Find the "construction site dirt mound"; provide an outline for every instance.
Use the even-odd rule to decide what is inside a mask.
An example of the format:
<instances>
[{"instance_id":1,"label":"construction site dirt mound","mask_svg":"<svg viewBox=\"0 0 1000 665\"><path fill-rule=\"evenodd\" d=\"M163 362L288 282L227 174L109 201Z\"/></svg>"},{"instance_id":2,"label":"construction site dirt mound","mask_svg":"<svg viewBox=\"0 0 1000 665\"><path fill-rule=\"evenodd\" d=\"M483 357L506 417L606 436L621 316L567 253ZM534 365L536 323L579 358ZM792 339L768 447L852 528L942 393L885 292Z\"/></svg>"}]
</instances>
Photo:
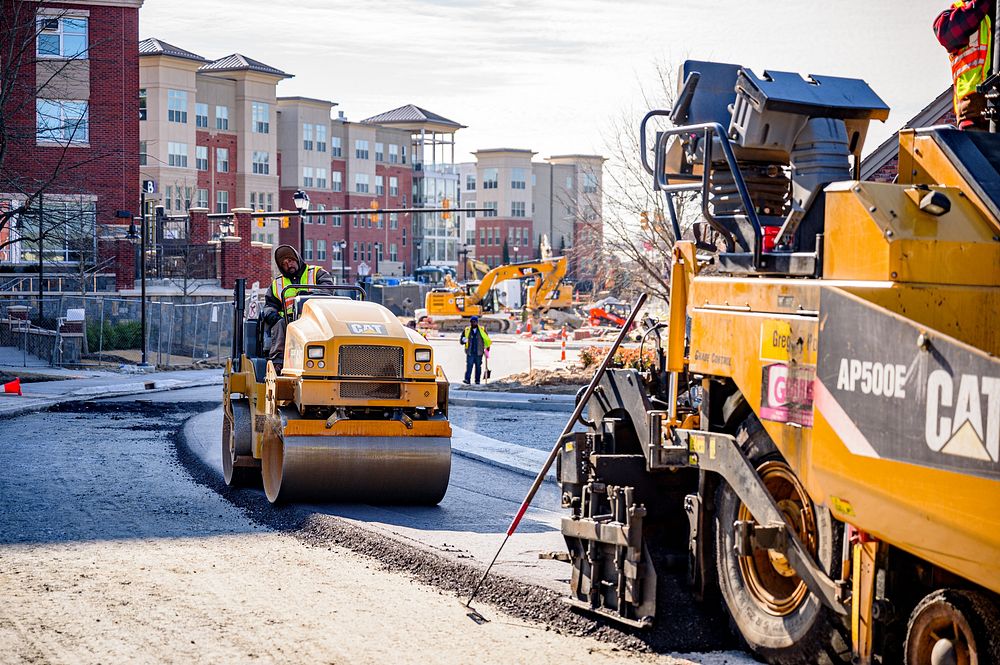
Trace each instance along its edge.
<instances>
[{"instance_id":1,"label":"construction site dirt mound","mask_svg":"<svg viewBox=\"0 0 1000 665\"><path fill-rule=\"evenodd\" d=\"M588 384L593 375L593 368L584 369L578 365L568 367L552 369L542 369L510 375L501 379L480 385L462 386L462 390L467 389L485 391L522 392L556 394L574 394L583 386Z\"/></svg>"}]
</instances>

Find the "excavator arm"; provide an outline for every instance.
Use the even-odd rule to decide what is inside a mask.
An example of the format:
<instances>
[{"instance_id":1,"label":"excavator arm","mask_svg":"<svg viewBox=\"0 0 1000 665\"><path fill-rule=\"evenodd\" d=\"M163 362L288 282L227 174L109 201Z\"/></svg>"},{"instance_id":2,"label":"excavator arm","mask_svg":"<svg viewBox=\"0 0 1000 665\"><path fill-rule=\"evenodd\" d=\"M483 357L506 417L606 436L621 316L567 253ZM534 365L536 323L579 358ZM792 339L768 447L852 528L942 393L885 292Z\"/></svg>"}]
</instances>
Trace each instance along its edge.
<instances>
[{"instance_id":1,"label":"excavator arm","mask_svg":"<svg viewBox=\"0 0 1000 665\"><path fill-rule=\"evenodd\" d=\"M537 308L543 302L547 294L557 289L567 270L567 263L565 257L555 257L550 259L522 262L498 266L485 274L476 289L469 297L470 301L477 304L487 297L490 291L500 282L512 279L540 278L539 288L535 289L535 295L531 303L526 303L526 307L533 309Z\"/></svg>"}]
</instances>

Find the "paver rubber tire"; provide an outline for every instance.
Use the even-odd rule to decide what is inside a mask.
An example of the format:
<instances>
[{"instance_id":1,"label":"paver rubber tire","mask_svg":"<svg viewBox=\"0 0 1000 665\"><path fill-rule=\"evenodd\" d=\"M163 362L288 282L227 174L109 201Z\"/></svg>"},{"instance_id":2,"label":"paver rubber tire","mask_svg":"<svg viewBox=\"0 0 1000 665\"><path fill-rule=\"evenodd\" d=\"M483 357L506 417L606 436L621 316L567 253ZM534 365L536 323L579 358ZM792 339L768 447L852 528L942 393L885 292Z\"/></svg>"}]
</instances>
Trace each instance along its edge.
<instances>
[{"instance_id":1,"label":"paver rubber tire","mask_svg":"<svg viewBox=\"0 0 1000 665\"><path fill-rule=\"evenodd\" d=\"M721 481L716 496L716 514L714 524L717 577L724 608L730 618L730 627L752 652L773 665L839 664L850 661L850 645L847 627L839 616L824 605L817 596L803 587L795 594L789 594L788 606L779 611L765 607L760 598L760 591L752 591L753 582L747 579L747 567L756 565L751 556L742 561L736 552L734 522L748 517L739 513L743 504L728 483ZM842 525L833 519L828 510L813 506L810 500L813 516L813 529L816 539L814 548L817 562L829 574L839 573ZM770 438L755 417L751 417L741 427L737 438L744 452L758 469L781 469L784 474L791 473Z\"/></svg>"},{"instance_id":2,"label":"paver rubber tire","mask_svg":"<svg viewBox=\"0 0 1000 665\"><path fill-rule=\"evenodd\" d=\"M941 589L925 596L911 613L907 628L905 645L907 665L931 665L935 662L954 662L960 665L983 665L1000 663L1000 610L995 602L985 594L974 591L949 589ZM941 651L951 651L947 655Z\"/></svg>"},{"instance_id":3,"label":"paver rubber tire","mask_svg":"<svg viewBox=\"0 0 1000 665\"><path fill-rule=\"evenodd\" d=\"M231 423L228 417L224 415L223 420L222 443L222 460L224 481L231 488L258 487L262 484L259 466L236 466L236 458L241 453L247 453L252 443L252 428L250 408L246 399L238 399L231 402L234 422Z\"/></svg>"}]
</instances>

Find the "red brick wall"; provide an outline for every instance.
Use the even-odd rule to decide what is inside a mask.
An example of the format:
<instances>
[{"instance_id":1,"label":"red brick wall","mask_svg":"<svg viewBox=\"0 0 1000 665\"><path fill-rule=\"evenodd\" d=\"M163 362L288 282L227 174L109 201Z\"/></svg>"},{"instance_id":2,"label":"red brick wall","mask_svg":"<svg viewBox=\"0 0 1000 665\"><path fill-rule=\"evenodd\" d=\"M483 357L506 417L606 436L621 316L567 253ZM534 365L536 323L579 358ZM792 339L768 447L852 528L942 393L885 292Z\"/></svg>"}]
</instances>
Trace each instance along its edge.
<instances>
[{"instance_id":1,"label":"red brick wall","mask_svg":"<svg viewBox=\"0 0 1000 665\"><path fill-rule=\"evenodd\" d=\"M135 282L135 262L136 246L126 239L114 240L113 249L115 259L116 289L120 291L134 288Z\"/></svg>"},{"instance_id":2,"label":"red brick wall","mask_svg":"<svg viewBox=\"0 0 1000 665\"><path fill-rule=\"evenodd\" d=\"M98 5L64 5L48 3L53 8L85 9L89 12L90 80L89 117L90 147L37 146L35 140L34 63L19 73L16 88L6 107L0 110L6 117L8 127L26 138L11 144L0 167L9 176L45 180L58 170L61 159L63 173L45 191L55 194L88 194L97 196L97 223L102 224L115 223L116 210L127 210L136 215L139 209L138 118L138 10L134 8L109 7ZM9 12L12 2L4 0L0 13Z\"/></svg>"},{"instance_id":3,"label":"red brick wall","mask_svg":"<svg viewBox=\"0 0 1000 665\"><path fill-rule=\"evenodd\" d=\"M208 207L211 212L215 212L216 198L216 191L229 191L229 208L233 209L248 204L243 201L237 201L237 138L235 134L223 132L212 132L204 130L197 130L196 145L208 147L209 171L199 171L197 175L197 188L208 190ZM229 148L229 171L225 173L217 173L216 148Z\"/></svg>"},{"instance_id":4,"label":"red brick wall","mask_svg":"<svg viewBox=\"0 0 1000 665\"><path fill-rule=\"evenodd\" d=\"M472 256L489 264L495 266L503 264L503 247L504 241L509 239L510 229L516 229L520 241L522 234L527 233L527 245L516 245L508 243L509 256L511 261L515 261L514 246L518 247L516 261L529 260L535 258L536 248L533 244L531 229L531 220L526 218L477 218L476 223L476 244ZM488 229L491 238L496 242L496 234L498 229L500 234L499 244L486 245L480 244L481 233L480 229Z\"/></svg>"},{"instance_id":5,"label":"red brick wall","mask_svg":"<svg viewBox=\"0 0 1000 665\"><path fill-rule=\"evenodd\" d=\"M247 212L237 212L235 216L236 232L239 236L223 238L221 242L221 265L220 284L222 288L230 289L234 287L236 278L246 278L248 284L258 281L263 285L269 284L271 279L270 252L266 245L252 242L251 238L254 222Z\"/></svg>"},{"instance_id":6,"label":"red brick wall","mask_svg":"<svg viewBox=\"0 0 1000 665\"><path fill-rule=\"evenodd\" d=\"M217 222L206 217L208 213L194 209L189 211L189 242L193 245L202 245L206 244L211 240L214 230L217 226Z\"/></svg>"}]
</instances>

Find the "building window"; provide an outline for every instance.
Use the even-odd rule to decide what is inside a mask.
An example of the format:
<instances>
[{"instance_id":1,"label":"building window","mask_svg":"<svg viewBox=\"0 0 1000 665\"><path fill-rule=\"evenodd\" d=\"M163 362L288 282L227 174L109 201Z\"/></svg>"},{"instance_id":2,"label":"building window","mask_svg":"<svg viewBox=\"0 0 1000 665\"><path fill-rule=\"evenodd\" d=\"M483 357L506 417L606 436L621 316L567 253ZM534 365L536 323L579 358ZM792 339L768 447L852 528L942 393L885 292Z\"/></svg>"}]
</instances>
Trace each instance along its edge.
<instances>
[{"instance_id":1,"label":"building window","mask_svg":"<svg viewBox=\"0 0 1000 665\"><path fill-rule=\"evenodd\" d=\"M307 151L311 151L314 149L313 130L313 125L306 122L303 126L303 149Z\"/></svg>"},{"instance_id":2,"label":"building window","mask_svg":"<svg viewBox=\"0 0 1000 665\"><path fill-rule=\"evenodd\" d=\"M196 169L200 171L208 171L208 146L196 146Z\"/></svg>"},{"instance_id":3,"label":"building window","mask_svg":"<svg viewBox=\"0 0 1000 665\"><path fill-rule=\"evenodd\" d=\"M398 249L396 243L390 243L389 250L389 260L394 262L398 261Z\"/></svg>"},{"instance_id":4,"label":"building window","mask_svg":"<svg viewBox=\"0 0 1000 665\"><path fill-rule=\"evenodd\" d=\"M37 42L37 56L44 58L86 58L88 47L88 18L67 16L61 17L47 17L40 15L38 19Z\"/></svg>"},{"instance_id":5,"label":"building window","mask_svg":"<svg viewBox=\"0 0 1000 665\"><path fill-rule=\"evenodd\" d=\"M526 189L526 170L522 168L513 168L511 171L511 188L515 190L522 190Z\"/></svg>"},{"instance_id":6,"label":"building window","mask_svg":"<svg viewBox=\"0 0 1000 665\"><path fill-rule=\"evenodd\" d=\"M221 173L227 173L229 170L229 152L228 148L216 148L216 172Z\"/></svg>"},{"instance_id":7,"label":"building window","mask_svg":"<svg viewBox=\"0 0 1000 665\"><path fill-rule=\"evenodd\" d=\"M139 120L144 122L147 118L148 98L147 89L140 89L139 94Z\"/></svg>"},{"instance_id":8,"label":"building window","mask_svg":"<svg viewBox=\"0 0 1000 665\"><path fill-rule=\"evenodd\" d=\"M355 140L355 151L357 159L369 159L369 142L366 140Z\"/></svg>"},{"instance_id":9,"label":"building window","mask_svg":"<svg viewBox=\"0 0 1000 665\"><path fill-rule=\"evenodd\" d=\"M308 261L313 259L313 243L312 239L306 239L304 245L303 258Z\"/></svg>"},{"instance_id":10,"label":"building window","mask_svg":"<svg viewBox=\"0 0 1000 665\"><path fill-rule=\"evenodd\" d=\"M167 94L168 100L168 122L187 123L187 92L178 90L169 89Z\"/></svg>"},{"instance_id":11,"label":"building window","mask_svg":"<svg viewBox=\"0 0 1000 665\"><path fill-rule=\"evenodd\" d=\"M592 173L585 173L583 176L583 186L582 188L584 193L593 194L598 191L598 185L597 176Z\"/></svg>"},{"instance_id":12,"label":"building window","mask_svg":"<svg viewBox=\"0 0 1000 665\"><path fill-rule=\"evenodd\" d=\"M215 213L225 213L229 212L229 192L224 190L216 192L216 206Z\"/></svg>"},{"instance_id":13,"label":"building window","mask_svg":"<svg viewBox=\"0 0 1000 665\"><path fill-rule=\"evenodd\" d=\"M313 167L303 167L302 185L306 188L314 188L314 171Z\"/></svg>"},{"instance_id":14,"label":"building window","mask_svg":"<svg viewBox=\"0 0 1000 665\"><path fill-rule=\"evenodd\" d=\"M148 158L147 153L147 141L139 141L139 166L146 166Z\"/></svg>"},{"instance_id":15,"label":"building window","mask_svg":"<svg viewBox=\"0 0 1000 665\"><path fill-rule=\"evenodd\" d=\"M196 128L208 128L208 105L204 103L195 103L196 123Z\"/></svg>"},{"instance_id":16,"label":"building window","mask_svg":"<svg viewBox=\"0 0 1000 665\"><path fill-rule=\"evenodd\" d=\"M185 143L168 142L168 166L186 168L188 165L188 145Z\"/></svg>"},{"instance_id":17,"label":"building window","mask_svg":"<svg viewBox=\"0 0 1000 665\"><path fill-rule=\"evenodd\" d=\"M256 203L257 201L257 192L250 192L250 200L249 205L250 209L256 211L257 209Z\"/></svg>"},{"instance_id":18,"label":"building window","mask_svg":"<svg viewBox=\"0 0 1000 665\"><path fill-rule=\"evenodd\" d=\"M389 176L389 192L390 196L398 196L399 192L398 182L398 178L395 176Z\"/></svg>"},{"instance_id":19,"label":"building window","mask_svg":"<svg viewBox=\"0 0 1000 665\"><path fill-rule=\"evenodd\" d=\"M479 228L479 246L486 246L486 232L485 228Z\"/></svg>"},{"instance_id":20,"label":"building window","mask_svg":"<svg viewBox=\"0 0 1000 665\"><path fill-rule=\"evenodd\" d=\"M269 134L269 105L261 102L252 102L252 133Z\"/></svg>"},{"instance_id":21,"label":"building window","mask_svg":"<svg viewBox=\"0 0 1000 665\"><path fill-rule=\"evenodd\" d=\"M208 190L200 188L196 190L196 207L201 208L208 208Z\"/></svg>"},{"instance_id":22,"label":"building window","mask_svg":"<svg viewBox=\"0 0 1000 665\"><path fill-rule=\"evenodd\" d=\"M321 225L326 225L326 216L322 215L317 215L314 219L314 223ZM317 211L321 212L326 210L325 204L319 203L321 204L317 204L316 209Z\"/></svg>"},{"instance_id":23,"label":"building window","mask_svg":"<svg viewBox=\"0 0 1000 665\"><path fill-rule=\"evenodd\" d=\"M405 226L402 229L402 235L401 237L402 245L404 248L407 244L407 230Z\"/></svg>"},{"instance_id":24,"label":"building window","mask_svg":"<svg viewBox=\"0 0 1000 665\"><path fill-rule=\"evenodd\" d=\"M467 210L466 215L466 219L472 219L476 216L473 210L475 207L475 202L467 202L466 205Z\"/></svg>"},{"instance_id":25,"label":"building window","mask_svg":"<svg viewBox=\"0 0 1000 665\"><path fill-rule=\"evenodd\" d=\"M89 110L87 101L71 101L44 99L36 99L36 137L39 142L54 142L67 144L89 144Z\"/></svg>"},{"instance_id":26,"label":"building window","mask_svg":"<svg viewBox=\"0 0 1000 665\"><path fill-rule=\"evenodd\" d=\"M498 169L495 168L483 169L482 187L485 189L498 189Z\"/></svg>"},{"instance_id":27,"label":"building window","mask_svg":"<svg viewBox=\"0 0 1000 665\"><path fill-rule=\"evenodd\" d=\"M356 174L355 181L355 191L358 193L369 193L369 174Z\"/></svg>"},{"instance_id":28,"label":"building window","mask_svg":"<svg viewBox=\"0 0 1000 665\"><path fill-rule=\"evenodd\" d=\"M269 175L269 153L265 151L253 151L252 156L252 173L260 175Z\"/></svg>"},{"instance_id":29,"label":"building window","mask_svg":"<svg viewBox=\"0 0 1000 665\"><path fill-rule=\"evenodd\" d=\"M573 188L573 180L572 176L567 176L565 179L565 189L568 190L572 190Z\"/></svg>"},{"instance_id":30,"label":"building window","mask_svg":"<svg viewBox=\"0 0 1000 665\"><path fill-rule=\"evenodd\" d=\"M227 106L216 106L216 114L215 112L216 126L217 130L229 130L229 110Z\"/></svg>"},{"instance_id":31,"label":"building window","mask_svg":"<svg viewBox=\"0 0 1000 665\"><path fill-rule=\"evenodd\" d=\"M375 191L376 195L380 196L384 195L385 191L384 184L384 178L380 175L376 175L375 180Z\"/></svg>"},{"instance_id":32,"label":"building window","mask_svg":"<svg viewBox=\"0 0 1000 665\"><path fill-rule=\"evenodd\" d=\"M391 230L398 230L398 213L389 213L389 224Z\"/></svg>"},{"instance_id":33,"label":"building window","mask_svg":"<svg viewBox=\"0 0 1000 665\"><path fill-rule=\"evenodd\" d=\"M394 164L398 163L399 159L399 146L395 144L389 144L389 163Z\"/></svg>"},{"instance_id":34,"label":"building window","mask_svg":"<svg viewBox=\"0 0 1000 665\"><path fill-rule=\"evenodd\" d=\"M407 161L406 152L406 148L405 144L400 146L401 152L401 163L406 165Z\"/></svg>"},{"instance_id":35,"label":"building window","mask_svg":"<svg viewBox=\"0 0 1000 665\"><path fill-rule=\"evenodd\" d=\"M331 137L331 157L342 157L342 141L340 137Z\"/></svg>"},{"instance_id":36,"label":"building window","mask_svg":"<svg viewBox=\"0 0 1000 665\"><path fill-rule=\"evenodd\" d=\"M319 152L326 152L327 139L328 129L326 125L320 124L315 125L316 137L316 150Z\"/></svg>"},{"instance_id":37,"label":"building window","mask_svg":"<svg viewBox=\"0 0 1000 665\"><path fill-rule=\"evenodd\" d=\"M358 241L354 241L352 247L352 253L353 261L356 262L358 261Z\"/></svg>"},{"instance_id":38,"label":"building window","mask_svg":"<svg viewBox=\"0 0 1000 665\"><path fill-rule=\"evenodd\" d=\"M511 217L525 217L526 213L525 202L519 202L515 201L511 203Z\"/></svg>"},{"instance_id":39,"label":"building window","mask_svg":"<svg viewBox=\"0 0 1000 665\"><path fill-rule=\"evenodd\" d=\"M321 239L317 241L317 260L321 261L325 261L327 258L326 240Z\"/></svg>"},{"instance_id":40,"label":"building window","mask_svg":"<svg viewBox=\"0 0 1000 665\"><path fill-rule=\"evenodd\" d=\"M375 142L375 160L379 162L384 161L384 144L380 142Z\"/></svg>"},{"instance_id":41,"label":"building window","mask_svg":"<svg viewBox=\"0 0 1000 665\"><path fill-rule=\"evenodd\" d=\"M331 171L332 187L332 191L337 192L341 192L343 189L343 182L342 180L343 176L342 172L338 171Z\"/></svg>"},{"instance_id":42,"label":"building window","mask_svg":"<svg viewBox=\"0 0 1000 665\"><path fill-rule=\"evenodd\" d=\"M320 189L326 189L328 184L327 179L327 172L326 168L316 168L316 187Z\"/></svg>"},{"instance_id":43,"label":"building window","mask_svg":"<svg viewBox=\"0 0 1000 665\"><path fill-rule=\"evenodd\" d=\"M466 185L465 189L468 191L474 191L476 188L476 180L475 175L471 174L466 175Z\"/></svg>"},{"instance_id":44,"label":"building window","mask_svg":"<svg viewBox=\"0 0 1000 665\"><path fill-rule=\"evenodd\" d=\"M497 217L497 212L498 206L497 202L485 202L482 207L485 209L481 216L484 217Z\"/></svg>"},{"instance_id":45,"label":"building window","mask_svg":"<svg viewBox=\"0 0 1000 665\"><path fill-rule=\"evenodd\" d=\"M335 227L342 227L342 218L339 214L333 217L332 226ZM338 206L332 206L330 210L339 210L342 209Z\"/></svg>"}]
</instances>

